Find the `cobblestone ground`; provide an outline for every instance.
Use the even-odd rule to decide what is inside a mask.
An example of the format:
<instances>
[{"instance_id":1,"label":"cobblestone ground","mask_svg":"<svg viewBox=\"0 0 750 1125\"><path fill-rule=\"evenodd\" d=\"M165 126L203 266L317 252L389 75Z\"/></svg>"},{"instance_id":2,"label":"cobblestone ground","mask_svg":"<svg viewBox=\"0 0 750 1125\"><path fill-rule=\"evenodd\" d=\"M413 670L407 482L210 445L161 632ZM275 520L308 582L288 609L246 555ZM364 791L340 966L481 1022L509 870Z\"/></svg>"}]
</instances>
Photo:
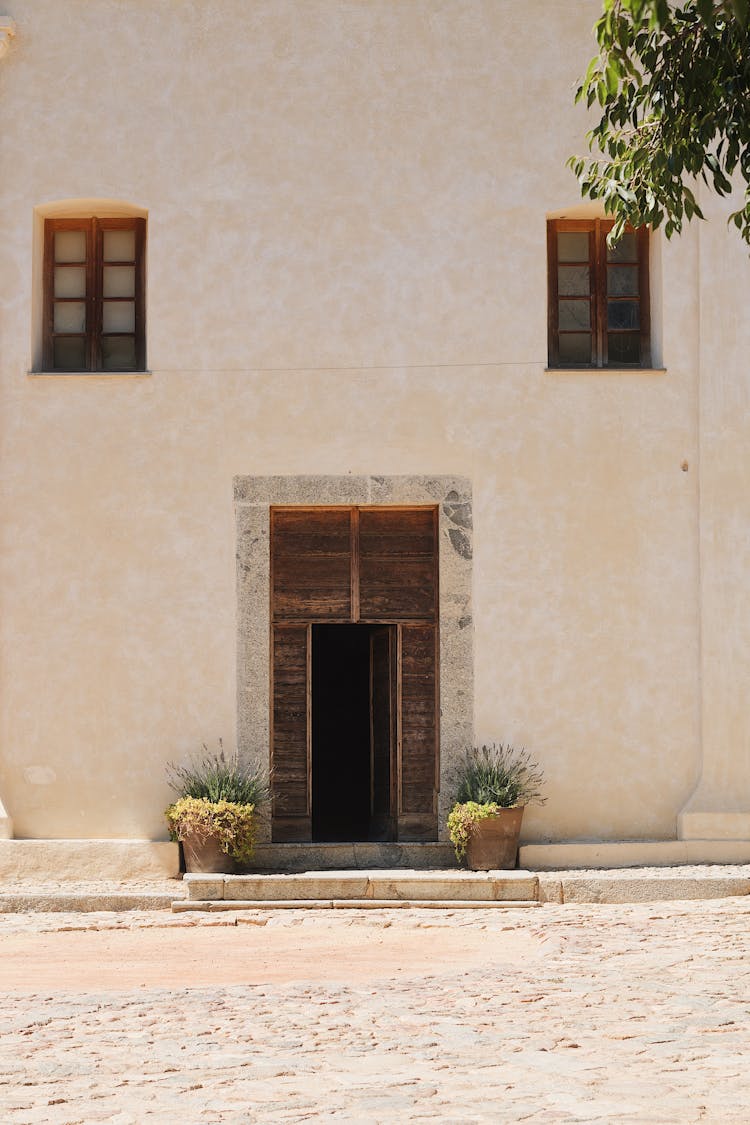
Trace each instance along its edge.
<instances>
[{"instance_id":1,"label":"cobblestone ground","mask_svg":"<svg viewBox=\"0 0 750 1125\"><path fill-rule=\"evenodd\" d=\"M245 1122L573 1122L738 1123L750 1120L746 1059L750 1052L750 898L685 903L547 906L533 911L449 911L297 912L216 917L156 914L100 915L7 915L0 918L0 1119L1 1125L176 1122L180 1125ZM105 988L96 961L96 941L131 950L154 940L157 929L176 957L187 956L191 942L230 967L231 948L243 950L249 983L167 987L152 984ZM90 961L66 989L64 946L78 930L93 946ZM60 988L34 989L33 981L60 949ZM1 965L13 966L20 943L29 955L10 982ZM349 947L368 953L350 963L341 952Z\"/></svg>"}]
</instances>

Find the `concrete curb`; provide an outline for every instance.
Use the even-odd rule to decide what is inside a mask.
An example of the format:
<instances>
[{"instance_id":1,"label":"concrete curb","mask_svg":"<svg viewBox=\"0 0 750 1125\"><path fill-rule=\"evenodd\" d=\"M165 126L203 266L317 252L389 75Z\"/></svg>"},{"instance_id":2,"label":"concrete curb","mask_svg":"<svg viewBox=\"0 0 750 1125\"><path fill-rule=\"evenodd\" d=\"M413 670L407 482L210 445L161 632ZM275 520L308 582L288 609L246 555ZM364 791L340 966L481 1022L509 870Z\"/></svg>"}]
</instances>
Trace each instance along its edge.
<instances>
[{"instance_id":1,"label":"concrete curb","mask_svg":"<svg viewBox=\"0 0 750 1125\"><path fill-rule=\"evenodd\" d=\"M553 876L539 873L539 899L541 903L573 903L610 904L673 900L699 900L750 895L750 878L741 876L641 875L619 872L615 875L604 872L585 876L560 874Z\"/></svg>"},{"instance_id":2,"label":"concrete curb","mask_svg":"<svg viewBox=\"0 0 750 1125\"><path fill-rule=\"evenodd\" d=\"M116 893L48 893L21 892L10 894L0 894L0 913L63 912L129 911L136 910L171 910L174 900L174 893Z\"/></svg>"}]
</instances>

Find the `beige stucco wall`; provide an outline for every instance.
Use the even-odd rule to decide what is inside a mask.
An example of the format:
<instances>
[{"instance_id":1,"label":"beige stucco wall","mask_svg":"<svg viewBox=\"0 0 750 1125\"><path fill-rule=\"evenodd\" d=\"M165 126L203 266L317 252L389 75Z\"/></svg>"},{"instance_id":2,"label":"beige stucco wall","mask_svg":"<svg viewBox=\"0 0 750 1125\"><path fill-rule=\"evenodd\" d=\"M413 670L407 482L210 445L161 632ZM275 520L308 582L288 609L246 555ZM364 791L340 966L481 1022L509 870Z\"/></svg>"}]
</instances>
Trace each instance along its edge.
<instances>
[{"instance_id":1,"label":"beige stucco wall","mask_svg":"<svg viewBox=\"0 0 750 1125\"><path fill-rule=\"evenodd\" d=\"M679 819L680 834L687 838L750 838L750 713L748 687L750 672L750 471L747 452L750 447L750 320L747 297L750 287L750 261L747 248L725 222L729 212L742 204L739 190L733 199L721 202L704 192L705 209L711 220L701 229L700 374L699 426L700 442L700 572L702 719L702 767L700 781Z\"/></svg>"},{"instance_id":2,"label":"beige stucco wall","mask_svg":"<svg viewBox=\"0 0 750 1125\"><path fill-rule=\"evenodd\" d=\"M711 310L699 298L699 235L693 230L669 246L654 238L657 326L666 374L546 374L545 216L576 203L576 186L563 160L582 143L585 115L571 104L572 82L588 61L595 0L296 0L130 0L118 4L49 0L12 0L18 34L0 68L3 141L0 274L2 517L0 796L19 836L161 836L165 761L235 734L237 713L234 476L301 474L459 475L473 482L475 734L525 744L547 770L549 803L526 818L528 839L670 837L701 772L698 375L709 320L728 301L742 321L735 273L748 267L738 251L727 268L716 241ZM34 211L58 199L123 200L148 212L148 378L31 377ZM729 426L744 390L728 389L747 349L714 327L713 371L728 372L721 403ZM735 472L741 443L737 434L713 492L746 488ZM738 689L750 658L743 625L737 633ZM747 571L731 545L730 600ZM744 715L725 733L726 706L709 736L736 739Z\"/></svg>"}]
</instances>

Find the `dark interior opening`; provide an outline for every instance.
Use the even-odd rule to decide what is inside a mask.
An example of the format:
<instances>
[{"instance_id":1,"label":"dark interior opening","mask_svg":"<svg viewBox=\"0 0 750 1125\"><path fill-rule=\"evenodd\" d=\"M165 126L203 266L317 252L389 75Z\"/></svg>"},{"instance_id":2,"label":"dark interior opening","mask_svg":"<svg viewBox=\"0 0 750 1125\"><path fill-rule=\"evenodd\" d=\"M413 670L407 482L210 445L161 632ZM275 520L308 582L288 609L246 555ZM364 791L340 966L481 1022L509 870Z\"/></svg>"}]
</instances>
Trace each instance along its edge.
<instances>
[{"instance_id":1,"label":"dark interior opening","mask_svg":"<svg viewBox=\"0 0 750 1125\"><path fill-rule=\"evenodd\" d=\"M373 627L365 625L342 624L338 625L313 625L312 630L312 836L315 841L366 841L371 838L371 783L371 638Z\"/></svg>"}]
</instances>

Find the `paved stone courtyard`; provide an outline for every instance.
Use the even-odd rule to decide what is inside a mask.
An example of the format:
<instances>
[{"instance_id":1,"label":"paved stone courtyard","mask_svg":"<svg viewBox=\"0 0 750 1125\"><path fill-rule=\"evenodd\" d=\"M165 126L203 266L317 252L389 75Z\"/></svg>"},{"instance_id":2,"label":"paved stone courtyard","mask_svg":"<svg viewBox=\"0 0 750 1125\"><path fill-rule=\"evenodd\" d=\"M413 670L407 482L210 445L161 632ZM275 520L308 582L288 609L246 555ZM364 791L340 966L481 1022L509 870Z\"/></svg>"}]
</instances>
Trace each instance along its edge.
<instances>
[{"instance_id":1,"label":"paved stone courtyard","mask_svg":"<svg viewBox=\"0 0 750 1125\"><path fill-rule=\"evenodd\" d=\"M533 911L460 911L287 912L220 916L167 915L163 913L3 915L0 919L0 1118L4 1125L168 1122L191 1123L339 1121L344 1122L746 1122L750 1114L746 1061L750 1052L750 898L621 905L549 905Z\"/></svg>"}]
</instances>

